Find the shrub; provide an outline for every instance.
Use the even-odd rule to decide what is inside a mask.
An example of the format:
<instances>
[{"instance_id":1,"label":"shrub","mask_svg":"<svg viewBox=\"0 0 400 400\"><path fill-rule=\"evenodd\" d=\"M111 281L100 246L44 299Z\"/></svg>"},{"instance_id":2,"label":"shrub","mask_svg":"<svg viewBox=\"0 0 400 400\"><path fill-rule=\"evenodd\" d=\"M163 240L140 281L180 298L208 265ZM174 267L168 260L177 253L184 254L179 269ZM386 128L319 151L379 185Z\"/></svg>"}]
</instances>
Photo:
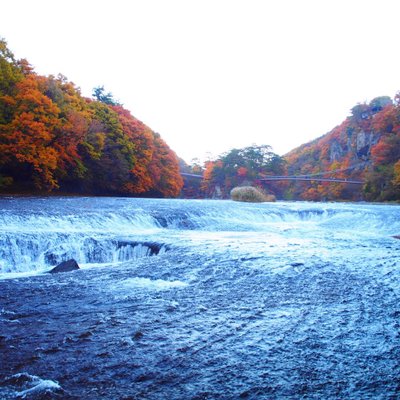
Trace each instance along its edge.
<instances>
[{"instance_id":1,"label":"shrub","mask_svg":"<svg viewBox=\"0 0 400 400\"><path fill-rule=\"evenodd\" d=\"M255 187L247 186L242 187L236 187L232 189L230 193L231 195L231 199L235 201L250 202L273 202L277 200L274 195L265 194L261 189Z\"/></svg>"}]
</instances>

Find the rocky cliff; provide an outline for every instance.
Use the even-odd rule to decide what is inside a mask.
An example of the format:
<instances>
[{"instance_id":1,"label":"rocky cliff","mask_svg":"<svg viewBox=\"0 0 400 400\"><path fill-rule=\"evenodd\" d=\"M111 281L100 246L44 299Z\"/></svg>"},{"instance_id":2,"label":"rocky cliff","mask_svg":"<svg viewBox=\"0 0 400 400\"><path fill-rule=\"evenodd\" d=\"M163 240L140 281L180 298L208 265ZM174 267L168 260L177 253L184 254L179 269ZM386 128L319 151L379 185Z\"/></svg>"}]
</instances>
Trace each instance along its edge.
<instances>
[{"instance_id":1,"label":"rocky cliff","mask_svg":"<svg viewBox=\"0 0 400 400\"><path fill-rule=\"evenodd\" d=\"M400 157L400 109L397 96L394 102L387 96L374 99L368 104L359 104L352 108L350 116L331 131L317 139L293 150L285 156L287 163L289 175L300 175L317 174L327 171L321 177L364 181L364 185L317 181L305 182L293 182L289 184L287 194L289 198L312 200L334 200L343 199L356 200L365 198L369 200L390 200L400 198L400 193L397 193L396 178L396 165ZM387 191L386 195L382 196L382 191ZM386 175L382 176L384 168ZM372 190L373 182L376 187Z\"/></svg>"}]
</instances>

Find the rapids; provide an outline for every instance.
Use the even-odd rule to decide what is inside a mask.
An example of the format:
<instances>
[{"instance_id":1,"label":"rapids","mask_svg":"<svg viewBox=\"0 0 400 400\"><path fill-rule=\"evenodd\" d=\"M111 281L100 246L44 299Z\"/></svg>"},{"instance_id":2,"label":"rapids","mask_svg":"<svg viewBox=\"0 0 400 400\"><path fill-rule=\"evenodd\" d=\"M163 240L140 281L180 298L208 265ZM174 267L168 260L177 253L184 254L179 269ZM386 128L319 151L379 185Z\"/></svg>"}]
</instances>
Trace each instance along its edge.
<instances>
[{"instance_id":1,"label":"rapids","mask_svg":"<svg viewBox=\"0 0 400 400\"><path fill-rule=\"evenodd\" d=\"M0 198L0 398L133 399L274 399L398 398L400 391L400 241L393 236L400 235L400 206L394 205L283 202L252 204L221 201L169 200L115 198L8 198ZM53 275L46 273L59 262L75 258L82 269L73 272Z\"/></svg>"}]
</instances>

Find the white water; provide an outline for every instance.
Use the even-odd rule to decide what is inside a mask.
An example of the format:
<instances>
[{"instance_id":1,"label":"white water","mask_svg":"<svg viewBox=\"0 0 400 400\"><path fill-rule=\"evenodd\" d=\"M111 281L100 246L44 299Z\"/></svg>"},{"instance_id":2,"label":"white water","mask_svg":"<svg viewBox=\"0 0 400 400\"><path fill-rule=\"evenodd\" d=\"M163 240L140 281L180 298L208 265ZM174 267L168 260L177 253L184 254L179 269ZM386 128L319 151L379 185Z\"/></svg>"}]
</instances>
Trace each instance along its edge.
<instances>
[{"instance_id":1,"label":"white water","mask_svg":"<svg viewBox=\"0 0 400 400\"><path fill-rule=\"evenodd\" d=\"M9 198L0 200L0 260L2 277L17 278L0 280L0 397L52 398L95 399L103 398L188 399L338 399L395 399L400 391L400 347L399 343L400 289L400 240L394 237L400 234L400 207L395 205L315 203L281 203L249 204L220 201L147 200L108 198L79 198L23 199ZM63 274L25 277L69 258L76 258L81 265L90 268Z\"/></svg>"},{"instance_id":2,"label":"white water","mask_svg":"<svg viewBox=\"0 0 400 400\"><path fill-rule=\"evenodd\" d=\"M236 253L240 256L263 254L273 258L275 253L284 254L290 263L293 254L297 259L305 259L312 253L325 253L333 262L339 257L361 257L371 249L360 249L361 243L373 240L394 240L392 236L400 234L400 207L387 205L318 203L267 203L259 205L227 202L78 198L25 199L7 198L0 200L0 274L30 273L47 270L61 262L73 258L81 265L115 264L164 252L169 248L180 247L200 248L211 253ZM382 250L373 248L374 255Z\"/></svg>"},{"instance_id":3,"label":"white water","mask_svg":"<svg viewBox=\"0 0 400 400\"><path fill-rule=\"evenodd\" d=\"M14 390L4 390L4 393L0 388L0 393L8 398L29 399L52 398L51 395L58 392L60 394L56 397L61 397L62 392L62 388L57 382L50 380L40 378L40 377L24 372L10 376L7 380L9 387L13 387Z\"/></svg>"},{"instance_id":4,"label":"white water","mask_svg":"<svg viewBox=\"0 0 400 400\"><path fill-rule=\"evenodd\" d=\"M143 288L151 290L167 290L173 288L182 288L187 286L187 283L177 280L171 281L167 280L157 279L153 280L148 278L141 278L135 277L137 278L131 278L121 282L119 282L118 287L114 288L114 290L128 293L132 292L138 288Z\"/></svg>"}]
</instances>

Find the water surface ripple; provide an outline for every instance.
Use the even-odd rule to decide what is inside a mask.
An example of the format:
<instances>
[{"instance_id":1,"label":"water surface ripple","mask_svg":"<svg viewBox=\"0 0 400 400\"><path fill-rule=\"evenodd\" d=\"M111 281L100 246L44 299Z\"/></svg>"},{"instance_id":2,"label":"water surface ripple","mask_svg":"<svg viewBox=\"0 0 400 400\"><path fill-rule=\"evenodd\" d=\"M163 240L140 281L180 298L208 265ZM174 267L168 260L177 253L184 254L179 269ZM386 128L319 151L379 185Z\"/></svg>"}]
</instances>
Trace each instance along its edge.
<instances>
[{"instance_id":1,"label":"water surface ripple","mask_svg":"<svg viewBox=\"0 0 400 400\"><path fill-rule=\"evenodd\" d=\"M30 199L2 198L0 202L0 398L55 399L338 399L396 399L400 395L400 241L392 236L400 235L400 207L387 205L286 203L264 204L245 204L221 201L147 200L108 198L78 198ZM61 274L46 274L55 263L73 255L84 268L77 271Z\"/></svg>"}]
</instances>

